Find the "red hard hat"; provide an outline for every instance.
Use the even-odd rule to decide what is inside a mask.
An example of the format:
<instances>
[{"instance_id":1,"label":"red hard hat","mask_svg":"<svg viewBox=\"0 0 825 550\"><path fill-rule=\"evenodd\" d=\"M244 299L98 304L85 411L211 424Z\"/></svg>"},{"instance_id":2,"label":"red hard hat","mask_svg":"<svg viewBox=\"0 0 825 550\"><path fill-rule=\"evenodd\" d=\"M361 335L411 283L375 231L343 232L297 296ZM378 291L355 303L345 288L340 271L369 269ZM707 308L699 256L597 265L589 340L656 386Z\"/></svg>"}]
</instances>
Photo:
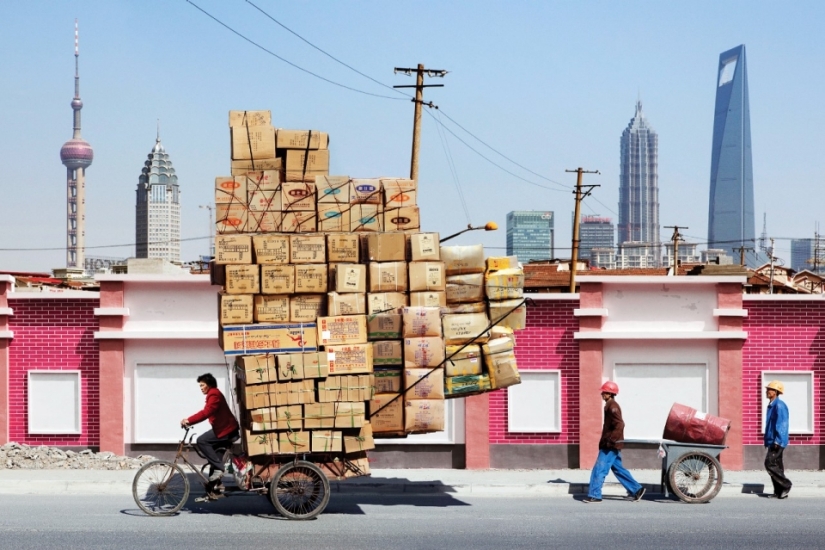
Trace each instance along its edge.
<instances>
[{"instance_id":1,"label":"red hard hat","mask_svg":"<svg viewBox=\"0 0 825 550\"><path fill-rule=\"evenodd\" d=\"M616 396L619 392L619 389L616 383L612 381L606 381L602 386L600 390L601 393L610 393Z\"/></svg>"}]
</instances>

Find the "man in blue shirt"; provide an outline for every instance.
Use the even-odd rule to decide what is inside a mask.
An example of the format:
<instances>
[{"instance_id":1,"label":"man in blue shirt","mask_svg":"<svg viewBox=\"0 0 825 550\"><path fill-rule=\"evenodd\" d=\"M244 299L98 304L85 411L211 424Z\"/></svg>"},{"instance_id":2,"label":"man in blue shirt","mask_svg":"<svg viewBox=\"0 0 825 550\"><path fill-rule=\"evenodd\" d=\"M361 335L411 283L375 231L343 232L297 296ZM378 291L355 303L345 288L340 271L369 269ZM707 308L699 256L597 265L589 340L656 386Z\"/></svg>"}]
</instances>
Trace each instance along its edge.
<instances>
[{"instance_id":1,"label":"man in blue shirt","mask_svg":"<svg viewBox=\"0 0 825 550\"><path fill-rule=\"evenodd\" d=\"M765 461L765 467L773 482L774 492L770 498L786 499L793 484L784 474L783 452L789 441L789 415L787 406L778 396L784 392L784 386L782 382L775 380L766 385L766 396L770 402L767 409L764 439L764 444L767 449L767 453Z\"/></svg>"}]
</instances>

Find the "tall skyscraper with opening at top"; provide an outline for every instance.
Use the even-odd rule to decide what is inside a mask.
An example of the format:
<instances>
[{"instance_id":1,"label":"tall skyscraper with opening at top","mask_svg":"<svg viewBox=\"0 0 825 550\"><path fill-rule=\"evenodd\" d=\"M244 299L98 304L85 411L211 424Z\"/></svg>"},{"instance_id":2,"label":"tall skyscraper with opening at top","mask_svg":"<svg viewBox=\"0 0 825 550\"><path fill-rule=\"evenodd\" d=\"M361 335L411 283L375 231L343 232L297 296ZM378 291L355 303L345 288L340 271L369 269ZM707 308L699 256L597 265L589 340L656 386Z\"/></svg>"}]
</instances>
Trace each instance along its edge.
<instances>
[{"instance_id":1,"label":"tall skyscraper with opening at top","mask_svg":"<svg viewBox=\"0 0 825 550\"><path fill-rule=\"evenodd\" d=\"M180 263L180 192L177 175L168 154L162 144L158 130L156 142L145 163L140 176L136 192L136 258L161 258L176 263Z\"/></svg>"},{"instance_id":2,"label":"tall skyscraper with opening at top","mask_svg":"<svg viewBox=\"0 0 825 550\"><path fill-rule=\"evenodd\" d=\"M507 214L506 223L506 249L507 255L515 255L521 263L525 264L531 261L552 259L554 255L554 217L553 212L545 211L512 211Z\"/></svg>"},{"instance_id":3,"label":"tall skyscraper with opening at top","mask_svg":"<svg viewBox=\"0 0 825 550\"><path fill-rule=\"evenodd\" d=\"M618 243L633 242L659 243L658 163L658 135L648 122L642 110L642 101L637 101L635 114L621 136L620 147L620 176L618 238Z\"/></svg>"}]
</instances>

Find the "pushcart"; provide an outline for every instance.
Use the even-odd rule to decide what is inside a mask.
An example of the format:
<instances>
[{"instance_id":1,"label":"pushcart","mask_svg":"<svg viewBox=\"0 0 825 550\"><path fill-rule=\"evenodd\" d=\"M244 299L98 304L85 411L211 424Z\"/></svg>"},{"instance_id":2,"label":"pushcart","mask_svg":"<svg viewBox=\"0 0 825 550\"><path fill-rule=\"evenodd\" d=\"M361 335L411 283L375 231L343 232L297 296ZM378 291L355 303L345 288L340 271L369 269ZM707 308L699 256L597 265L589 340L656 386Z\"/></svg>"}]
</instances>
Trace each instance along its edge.
<instances>
[{"instance_id":1,"label":"pushcart","mask_svg":"<svg viewBox=\"0 0 825 550\"><path fill-rule=\"evenodd\" d=\"M625 439L624 444L659 445L660 456L663 452L661 472L661 489L666 498L672 491L681 501L692 504L710 502L719 492L723 482L723 472L718 456L728 446L724 445L685 443L669 440L649 440Z\"/></svg>"}]
</instances>

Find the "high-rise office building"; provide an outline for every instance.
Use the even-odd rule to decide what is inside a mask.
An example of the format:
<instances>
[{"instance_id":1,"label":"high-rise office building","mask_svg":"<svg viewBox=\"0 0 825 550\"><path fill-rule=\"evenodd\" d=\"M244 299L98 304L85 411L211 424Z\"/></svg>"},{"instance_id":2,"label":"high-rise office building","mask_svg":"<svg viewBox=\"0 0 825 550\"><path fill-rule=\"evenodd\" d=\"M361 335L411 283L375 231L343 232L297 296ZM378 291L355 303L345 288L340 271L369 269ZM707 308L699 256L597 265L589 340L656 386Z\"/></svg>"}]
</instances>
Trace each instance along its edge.
<instances>
[{"instance_id":1,"label":"high-rise office building","mask_svg":"<svg viewBox=\"0 0 825 550\"><path fill-rule=\"evenodd\" d=\"M811 238L791 239L791 268L797 271L807 270L817 273L825 273L825 241L819 238L815 239Z\"/></svg>"},{"instance_id":2,"label":"high-rise office building","mask_svg":"<svg viewBox=\"0 0 825 550\"><path fill-rule=\"evenodd\" d=\"M590 259L590 264L597 267L608 267L608 265L602 265L605 251L614 249L614 226L610 218L593 215L586 215L581 217L580 228L580 245L579 259ZM601 253L595 257L592 253L593 249L598 249ZM613 262L605 262L609 264Z\"/></svg>"},{"instance_id":3,"label":"high-rise office building","mask_svg":"<svg viewBox=\"0 0 825 550\"><path fill-rule=\"evenodd\" d=\"M180 190L178 184L178 179L169 156L161 142L159 132L156 142L145 163L140 176L136 192L136 258L162 258L175 263L180 263Z\"/></svg>"},{"instance_id":4,"label":"high-rise office building","mask_svg":"<svg viewBox=\"0 0 825 550\"><path fill-rule=\"evenodd\" d=\"M79 53L78 24L75 20L75 47L74 54L75 58L74 97L71 102L73 113L73 137L63 145L60 151L61 162L67 167L67 224L66 267L80 269L84 268L85 238L85 170L93 163L93 150L89 143L81 138L81 110L83 106L79 93Z\"/></svg>"},{"instance_id":5,"label":"high-rise office building","mask_svg":"<svg viewBox=\"0 0 825 550\"><path fill-rule=\"evenodd\" d=\"M507 214L506 223L506 247L507 255L516 255L522 264L528 263L532 260L548 260L554 258L554 212L542 211L512 211Z\"/></svg>"},{"instance_id":6,"label":"high-rise office building","mask_svg":"<svg viewBox=\"0 0 825 550\"><path fill-rule=\"evenodd\" d=\"M708 231L708 247L724 249L738 258L739 254L735 249L742 247L755 248L755 230L751 138L745 45L740 45L721 54L719 58L714 120L710 184ZM755 251L747 251L746 264L753 267L761 262Z\"/></svg>"},{"instance_id":7,"label":"high-rise office building","mask_svg":"<svg viewBox=\"0 0 825 550\"><path fill-rule=\"evenodd\" d=\"M620 244L628 242L658 244L660 236L658 190L658 136L647 120L642 110L641 101L637 101L635 114L621 136L620 147L620 174L618 240Z\"/></svg>"}]
</instances>

